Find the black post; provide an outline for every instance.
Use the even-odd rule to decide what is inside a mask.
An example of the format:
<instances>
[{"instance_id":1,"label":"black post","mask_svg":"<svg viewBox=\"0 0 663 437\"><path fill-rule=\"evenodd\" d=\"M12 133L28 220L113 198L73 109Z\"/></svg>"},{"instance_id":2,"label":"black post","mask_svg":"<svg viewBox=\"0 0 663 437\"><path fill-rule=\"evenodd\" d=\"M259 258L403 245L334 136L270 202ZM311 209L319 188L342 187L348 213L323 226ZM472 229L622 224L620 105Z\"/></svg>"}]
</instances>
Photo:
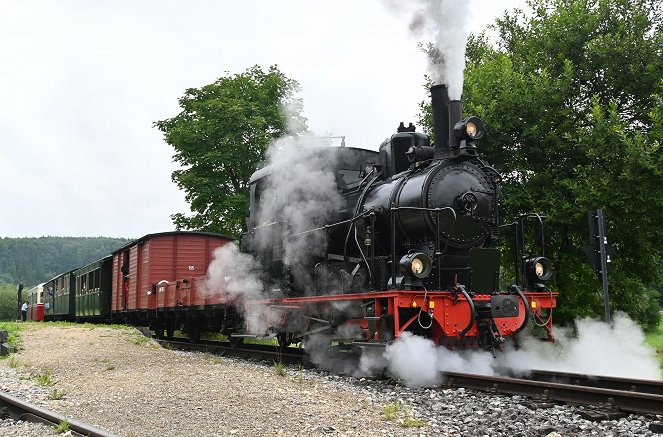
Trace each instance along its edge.
<instances>
[{"instance_id":1,"label":"black post","mask_svg":"<svg viewBox=\"0 0 663 437\"><path fill-rule=\"evenodd\" d=\"M611 320L609 304L608 271L608 265L611 261L611 258L614 254L614 246L608 245L607 238L607 232L605 216L601 209L588 211L588 219L590 238L590 244L584 248L588 260L596 272L601 281L604 293L604 316L606 323Z\"/></svg>"},{"instance_id":2,"label":"black post","mask_svg":"<svg viewBox=\"0 0 663 437\"><path fill-rule=\"evenodd\" d=\"M17 315L17 320L22 320L22 314L21 310L22 302L22 291L24 287L24 285L22 284L18 284L17 287L17 311L18 317Z\"/></svg>"},{"instance_id":3,"label":"black post","mask_svg":"<svg viewBox=\"0 0 663 437\"><path fill-rule=\"evenodd\" d=\"M375 212L371 210L370 217L370 245L371 243L370 252L370 259L371 257L370 267L371 269L369 277L369 288L372 292L376 290L376 286L374 278L376 277L375 262Z\"/></svg>"},{"instance_id":4,"label":"black post","mask_svg":"<svg viewBox=\"0 0 663 437\"><path fill-rule=\"evenodd\" d=\"M392 202L390 209L391 235L391 281L392 285L391 290L396 289L396 243L395 230L396 226L395 213L395 203Z\"/></svg>"}]
</instances>

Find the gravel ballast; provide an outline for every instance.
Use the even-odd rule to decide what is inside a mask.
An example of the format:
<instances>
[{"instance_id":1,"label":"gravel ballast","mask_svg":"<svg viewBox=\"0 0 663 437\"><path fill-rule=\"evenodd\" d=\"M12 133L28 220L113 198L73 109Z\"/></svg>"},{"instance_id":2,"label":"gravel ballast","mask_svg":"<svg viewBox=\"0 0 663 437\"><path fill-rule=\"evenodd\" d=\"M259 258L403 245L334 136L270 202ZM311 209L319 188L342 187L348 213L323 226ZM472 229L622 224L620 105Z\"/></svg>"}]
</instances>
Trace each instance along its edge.
<instances>
[{"instance_id":1,"label":"gravel ballast","mask_svg":"<svg viewBox=\"0 0 663 437\"><path fill-rule=\"evenodd\" d=\"M11 358L0 361L0 380L3 390L22 399L123 436L195 436L312 435L407 436L411 435L474 436L638 435L651 436L650 424L660 418L632 415L620 420L592 422L580 418L579 407L559 406L536 408L520 397L495 396L462 389L408 388L389 380L339 376L322 371L286 367L286 376L279 376L272 365L234 358L219 357L203 353L164 350L136 330L84 325L63 326L41 323L26 323L22 335L22 349ZM0 436L28 436L55 435L51 427L0 420ZM53 385L38 386L39 375L43 381L48 374ZM62 399L51 399L62 392L66 393Z\"/></svg>"}]
</instances>

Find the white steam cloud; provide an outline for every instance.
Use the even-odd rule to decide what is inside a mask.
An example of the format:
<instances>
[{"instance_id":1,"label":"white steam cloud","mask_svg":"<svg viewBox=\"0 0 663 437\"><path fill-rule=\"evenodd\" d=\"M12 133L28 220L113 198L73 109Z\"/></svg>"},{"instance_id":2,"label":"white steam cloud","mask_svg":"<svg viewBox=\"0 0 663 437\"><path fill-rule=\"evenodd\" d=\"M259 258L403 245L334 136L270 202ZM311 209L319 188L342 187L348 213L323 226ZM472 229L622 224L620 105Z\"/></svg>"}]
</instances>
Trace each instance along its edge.
<instances>
[{"instance_id":1,"label":"white steam cloud","mask_svg":"<svg viewBox=\"0 0 663 437\"><path fill-rule=\"evenodd\" d=\"M251 304L251 300L261 299L265 296L263 284L258 272L253 270L257 264L254 258L249 254L241 253L235 243L231 242L215 250L213 254L214 258L208 267L205 285L207 292L221 293L226 291L228 300L233 302L236 307L240 310L245 319L247 332L259 334L266 334L269 328L266 323L267 307L263 305Z\"/></svg>"},{"instance_id":2,"label":"white steam cloud","mask_svg":"<svg viewBox=\"0 0 663 437\"><path fill-rule=\"evenodd\" d=\"M443 347L436 347L431 340L404 333L399 340L388 346L382 356L364 360L362 369L370 374L386 366L390 374L412 387L431 386L441 382L445 371L463 372L493 375L504 369L509 369L515 373L523 375L534 369L561 371L587 374L659 380L660 370L655 350L644 343L644 336L640 328L624 314L618 313L611 324L589 319L577 320L577 336L572 336L568 330L557 330L556 337L557 342L553 344L526 337L520 349L501 352L494 359L491 353L482 351L451 351Z\"/></svg>"},{"instance_id":3,"label":"white steam cloud","mask_svg":"<svg viewBox=\"0 0 663 437\"><path fill-rule=\"evenodd\" d=\"M414 0L407 2L388 0L388 4L398 13L411 14L410 29L416 37L423 37L432 41L437 52L430 66L431 80L436 84L444 84L448 86L450 99L460 100L462 94L466 44L468 35L467 18L469 14L469 0Z\"/></svg>"},{"instance_id":4,"label":"white steam cloud","mask_svg":"<svg viewBox=\"0 0 663 437\"><path fill-rule=\"evenodd\" d=\"M270 146L267 153L271 171L267 179L268 187L261 200L259 208L259 223L282 222L286 228L274 227L272 232L263 232L260 244L269 247L278 241L283 247L283 262L289 268L297 284L304 288L311 288L313 266L308 262L315 256L323 256L325 249L325 236L323 231L312 232L293 237L288 236L301 233L324 226L343 205L343 199L338 191L335 173L335 153L320 153L321 148L331 149L327 140L310 134L298 136L290 136L279 139Z\"/></svg>"},{"instance_id":5,"label":"white steam cloud","mask_svg":"<svg viewBox=\"0 0 663 437\"><path fill-rule=\"evenodd\" d=\"M240 252L235 243L230 242L216 249L213 254L214 258L208 267L206 285L208 290L223 290L227 292L231 300L240 297L247 299L255 299L260 297L263 289L263 285L258 275L251 269L255 265L255 261L251 255Z\"/></svg>"},{"instance_id":6,"label":"white steam cloud","mask_svg":"<svg viewBox=\"0 0 663 437\"><path fill-rule=\"evenodd\" d=\"M307 262L315 255L323 255L325 248L324 232L308 233L292 239L287 236L323 226L342 205L344 201L338 192L334 171L334 153L316 153L322 147L329 148L329 141L305 132L305 134L285 136L272 142L267 151L270 174L265 178L257 213L257 226L264 226L264 230L259 234L256 243L258 247L273 250L283 249L283 262L289 269L297 285L310 288L313 280L312 273L313 267ZM255 269L259 264L252 255L241 252L234 243L225 245L214 252L214 258L209 267L205 286L208 293L227 292L229 300L234 300L245 320L247 333L265 334L270 331L267 306L256 304L252 301L283 296L285 290L279 290L279 285ZM303 131L302 119L296 116L298 108L283 107L290 133Z\"/></svg>"}]
</instances>

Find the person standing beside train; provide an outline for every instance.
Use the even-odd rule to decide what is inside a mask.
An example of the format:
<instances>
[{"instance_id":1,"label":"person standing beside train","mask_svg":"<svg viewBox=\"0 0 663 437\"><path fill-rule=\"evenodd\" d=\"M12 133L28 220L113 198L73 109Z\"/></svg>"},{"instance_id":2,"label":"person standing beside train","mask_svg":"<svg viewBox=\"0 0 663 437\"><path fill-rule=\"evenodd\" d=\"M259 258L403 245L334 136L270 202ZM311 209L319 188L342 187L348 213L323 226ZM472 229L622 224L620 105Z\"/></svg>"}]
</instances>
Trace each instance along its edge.
<instances>
[{"instance_id":1,"label":"person standing beside train","mask_svg":"<svg viewBox=\"0 0 663 437\"><path fill-rule=\"evenodd\" d=\"M22 321L25 322L27 318L28 302L26 301L25 300L21 307Z\"/></svg>"}]
</instances>

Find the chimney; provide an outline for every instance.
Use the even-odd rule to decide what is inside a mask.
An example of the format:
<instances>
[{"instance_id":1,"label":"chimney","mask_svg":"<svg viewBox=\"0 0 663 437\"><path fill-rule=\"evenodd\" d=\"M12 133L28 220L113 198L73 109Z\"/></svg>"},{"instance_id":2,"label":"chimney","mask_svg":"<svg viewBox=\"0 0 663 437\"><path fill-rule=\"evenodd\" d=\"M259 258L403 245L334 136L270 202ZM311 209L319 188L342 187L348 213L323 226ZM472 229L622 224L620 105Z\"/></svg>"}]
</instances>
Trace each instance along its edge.
<instances>
[{"instance_id":1,"label":"chimney","mask_svg":"<svg viewBox=\"0 0 663 437\"><path fill-rule=\"evenodd\" d=\"M448 111L449 115L448 127L449 137L449 150L457 150L460 145L455 132L454 127L458 122L462 121L462 102L459 100L453 100L449 102L449 107Z\"/></svg>"},{"instance_id":2,"label":"chimney","mask_svg":"<svg viewBox=\"0 0 663 437\"><path fill-rule=\"evenodd\" d=\"M433 120L433 125L435 136L435 159L438 159L450 156L448 141L450 136L449 102L449 98L446 85L434 85L431 89L431 100Z\"/></svg>"}]
</instances>

